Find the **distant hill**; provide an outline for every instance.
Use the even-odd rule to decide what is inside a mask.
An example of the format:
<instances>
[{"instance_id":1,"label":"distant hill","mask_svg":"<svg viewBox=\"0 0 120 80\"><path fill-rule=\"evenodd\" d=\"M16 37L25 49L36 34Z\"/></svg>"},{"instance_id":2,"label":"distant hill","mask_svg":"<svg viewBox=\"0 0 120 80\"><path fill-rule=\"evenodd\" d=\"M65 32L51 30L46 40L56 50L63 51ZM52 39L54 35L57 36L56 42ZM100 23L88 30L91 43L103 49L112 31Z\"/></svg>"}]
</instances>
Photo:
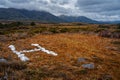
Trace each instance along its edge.
<instances>
[{"instance_id":1,"label":"distant hill","mask_svg":"<svg viewBox=\"0 0 120 80\"><path fill-rule=\"evenodd\" d=\"M72 16L68 16L62 15L58 17L68 22L81 22L88 23L101 24L120 24L120 21L99 21L93 20L84 16L76 16L78 17Z\"/></svg>"},{"instance_id":2,"label":"distant hill","mask_svg":"<svg viewBox=\"0 0 120 80\"><path fill-rule=\"evenodd\" d=\"M103 22L101 21L102 24L120 24L120 21L105 21Z\"/></svg>"},{"instance_id":3,"label":"distant hill","mask_svg":"<svg viewBox=\"0 0 120 80\"><path fill-rule=\"evenodd\" d=\"M0 20L36 20L44 22L61 22L65 21L59 18L60 17L55 16L48 12L42 11L29 10L21 9L7 8L0 8Z\"/></svg>"},{"instance_id":4,"label":"distant hill","mask_svg":"<svg viewBox=\"0 0 120 80\"><path fill-rule=\"evenodd\" d=\"M99 22L88 18L83 16L77 16L79 17L72 16L68 16L62 15L58 17L69 22L78 22L91 23L99 23Z\"/></svg>"},{"instance_id":5,"label":"distant hill","mask_svg":"<svg viewBox=\"0 0 120 80\"><path fill-rule=\"evenodd\" d=\"M50 13L45 11L41 11L29 10L22 9L8 8L0 8L0 20L34 20L44 22L81 22L88 23L103 24L116 24L120 23L120 21L105 21L107 22L97 21L93 20L84 16L77 16L79 17L71 16L67 16L63 15L59 16L56 16Z\"/></svg>"}]
</instances>

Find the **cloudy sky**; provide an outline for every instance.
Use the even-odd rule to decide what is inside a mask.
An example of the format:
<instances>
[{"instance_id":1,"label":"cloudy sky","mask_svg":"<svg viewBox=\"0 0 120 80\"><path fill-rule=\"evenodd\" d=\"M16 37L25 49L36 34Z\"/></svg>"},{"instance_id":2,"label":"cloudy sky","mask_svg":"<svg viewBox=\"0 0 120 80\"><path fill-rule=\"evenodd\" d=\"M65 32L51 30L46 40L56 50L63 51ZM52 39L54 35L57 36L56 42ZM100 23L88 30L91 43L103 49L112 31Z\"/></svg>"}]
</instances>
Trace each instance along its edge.
<instances>
[{"instance_id":1,"label":"cloudy sky","mask_svg":"<svg viewBox=\"0 0 120 80\"><path fill-rule=\"evenodd\" d=\"M44 10L49 12L55 15L65 15L80 16L84 16L97 20L102 21L100 20L104 21L119 20L120 20L120 0L0 0L0 7L5 8L17 8L21 9L22 8L32 10Z\"/></svg>"}]
</instances>

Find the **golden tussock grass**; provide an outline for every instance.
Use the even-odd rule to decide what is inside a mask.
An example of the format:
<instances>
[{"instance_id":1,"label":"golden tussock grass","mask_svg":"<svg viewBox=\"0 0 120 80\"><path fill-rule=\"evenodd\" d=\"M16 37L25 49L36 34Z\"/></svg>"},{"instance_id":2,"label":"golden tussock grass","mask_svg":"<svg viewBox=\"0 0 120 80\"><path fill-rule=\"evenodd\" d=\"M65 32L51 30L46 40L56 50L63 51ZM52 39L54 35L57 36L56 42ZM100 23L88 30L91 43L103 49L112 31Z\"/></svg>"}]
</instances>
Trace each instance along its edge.
<instances>
[{"instance_id":1,"label":"golden tussock grass","mask_svg":"<svg viewBox=\"0 0 120 80\"><path fill-rule=\"evenodd\" d=\"M24 39L22 39L10 42L2 43L0 44L2 49L0 52L3 53L7 57L10 53L12 57L13 56L14 59L19 60L16 55L12 53L12 51L7 47L11 44L15 45L15 46L18 51L21 50L33 49L35 47L33 47L29 44L34 43L35 43L39 44L47 49L55 52L58 53L58 56L52 56L40 51L38 52L29 53L25 53L26 56L30 58L30 61L28 62L27 63L28 68L26 68L32 72L25 71L27 77L32 80L39 80L39 78L42 80L97 80L102 79L103 75L110 74L113 79L114 80L119 80L120 78L119 76L120 72L120 55L119 51L111 49L115 46L114 45L110 43L115 40L112 39L104 38L99 37L95 35L74 33L68 34L69 33L63 34L62 34L44 35L36 35L32 37ZM91 70L82 68L81 65L85 63L94 63L96 68ZM78 58L82 58L80 57L88 59L85 62L81 63L78 62Z\"/></svg>"}]
</instances>

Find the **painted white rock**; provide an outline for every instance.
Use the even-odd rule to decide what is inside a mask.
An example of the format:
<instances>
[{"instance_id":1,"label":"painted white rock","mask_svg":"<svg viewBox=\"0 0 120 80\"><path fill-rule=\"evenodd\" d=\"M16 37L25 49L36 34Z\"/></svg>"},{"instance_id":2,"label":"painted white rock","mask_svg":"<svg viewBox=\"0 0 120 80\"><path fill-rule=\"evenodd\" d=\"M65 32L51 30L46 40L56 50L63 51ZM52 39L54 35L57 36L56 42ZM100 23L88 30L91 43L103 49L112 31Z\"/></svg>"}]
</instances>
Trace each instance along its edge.
<instances>
[{"instance_id":1,"label":"painted white rock","mask_svg":"<svg viewBox=\"0 0 120 80\"><path fill-rule=\"evenodd\" d=\"M46 49L43 47L42 47L38 44L31 44L32 46L36 46L37 48L30 50L16 51L16 49L14 45L10 45L9 47L13 52L14 53L17 55L19 56L17 57L19 57L21 61L28 61L30 59L23 54L24 53L26 53L38 51L42 51L48 54L50 54L54 56L57 56L58 54L52 51L50 51Z\"/></svg>"}]
</instances>

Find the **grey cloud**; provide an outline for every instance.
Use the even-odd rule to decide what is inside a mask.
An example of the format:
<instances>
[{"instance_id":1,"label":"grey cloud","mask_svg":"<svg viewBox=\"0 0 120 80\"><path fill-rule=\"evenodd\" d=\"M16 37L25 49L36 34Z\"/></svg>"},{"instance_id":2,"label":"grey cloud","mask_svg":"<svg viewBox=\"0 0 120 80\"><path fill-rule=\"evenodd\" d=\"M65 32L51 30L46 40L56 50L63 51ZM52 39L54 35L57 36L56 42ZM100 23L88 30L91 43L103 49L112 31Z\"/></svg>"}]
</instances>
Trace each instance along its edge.
<instances>
[{"instance_id":1,"label":"grey cloud","mask_svg":"<svg viewBox=\"0 0 120 80\"><path fill-rule=\"evenodd\" d=\"M105 2L106 1L98 0L78 0L77 3L78 6L86 6L93 5L97 5Z\"/></svg>"},{"instance_id":2,"label":"grey cloud","mask_svg":"<svg viewBox=\"0 0 120 80\"><path fill-rule=\"evenodd\" d=\"M0 0L0 5L5 5L7 3L5 2L7 1L3 0L1 2Z\"/></svg>"},{"instance_id":3,"label":"grey cloud","mask_svg":"<svg viewBox=\"0 0 120 80\"><path fill-rule=\"evenodd\" d=\"M120 21L120 13L119 15L120 11L120 4L119 6L120 0L77 0L77 4L75 6L79 8L79 10L81 10L85 13L90 14L89 18L90 17L92 16L93 19L102 20L111 20L109 19L114 20L118 20L119 19Z\"/></svg>"},{"instance_id":4,"label":"grey cloud","mask_svg":"<svg viewBox=\"0 0 120 80\"><path fill-rule=\"evenodd\" d=\"M9 0L10 2L17 3L26 3L31 1L29 0Z\"/></svg>"},{"instance_id":5,"label":"grey cloud","mask_svg":"<svg viewBox=\"0 0 120 80\"><path fill-rule=\"evenodd\" d=\"M51 0L51 2L56 4L57 3L62 4L60 5L68 4L68 1L66 0Z\"/></svg>"},{"instance_id":6,"label":"grey cloud","mask_svg":"<svg viewBox=\"0 0 120 80\"><path fill-rule=\"evenodd\" d=\"M81 9L82 9L87 12L101 12L115 10L113 11L118 10L120 9L120 4L119 6L120 0L99 0L101 1L94 0L88 1L90 0L78 0L76 6L80 8Z\"/></svg>"}]
</instances>

